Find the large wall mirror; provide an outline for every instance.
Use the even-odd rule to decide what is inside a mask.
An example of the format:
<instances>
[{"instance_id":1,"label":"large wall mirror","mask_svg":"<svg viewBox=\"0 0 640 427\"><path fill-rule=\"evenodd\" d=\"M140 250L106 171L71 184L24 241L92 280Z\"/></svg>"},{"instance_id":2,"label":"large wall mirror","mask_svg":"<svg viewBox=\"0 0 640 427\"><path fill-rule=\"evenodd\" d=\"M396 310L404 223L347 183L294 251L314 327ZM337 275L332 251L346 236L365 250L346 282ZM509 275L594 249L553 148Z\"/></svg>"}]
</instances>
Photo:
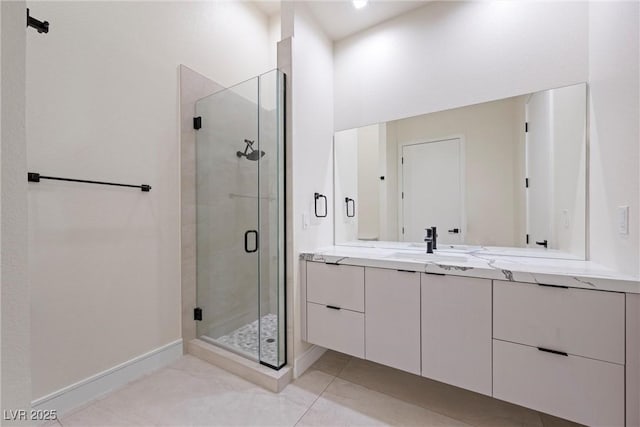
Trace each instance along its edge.
<instances>
[{"instance_id":1,"label":"large wall mirror","mask_svg":"<svg viewBox=\"0 0 640 427\"><path fill-rule=\"evenodd\" d=\"M335 245L382 245L386 242L405 242L424 243L425 228L437 226L439 247L459 245L501 248L525 248L556 256L563 254L577 258L585 258L586 164L586 113L587 109L586 84L578 84L437 112L337 132L334 137L335 233Z\"/></svg>"}]
</instances>

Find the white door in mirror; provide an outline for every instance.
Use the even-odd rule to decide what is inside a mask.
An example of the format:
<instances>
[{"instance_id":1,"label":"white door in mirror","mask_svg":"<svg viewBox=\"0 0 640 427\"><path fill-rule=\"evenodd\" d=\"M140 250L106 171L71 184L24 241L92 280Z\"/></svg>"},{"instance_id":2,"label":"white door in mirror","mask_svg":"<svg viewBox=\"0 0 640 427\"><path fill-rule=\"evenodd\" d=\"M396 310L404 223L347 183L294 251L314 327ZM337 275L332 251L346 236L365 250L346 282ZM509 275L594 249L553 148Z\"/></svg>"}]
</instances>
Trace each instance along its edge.
<instances>
[{"instance_id":1,"label":"white door in mirror","mask_svg":"<svg viewBox=\"0 0 640 427\"><path fill-rule=\"evenodd\" d=\"M527 229L529 238L528 247L540 247L541 242L546 242L549 247L554 240L552 236L553 212L551 202L553 194L552 181L552 158L553 154L552 143L552 100L550 91L546 91L532 94L526 105L526 115L527 119L526 138L527 208Z\"/></svg>"},{"instance_id":2,"label":"white door in mirror","mask_svg":"<svg viewBox=\"0 0 640 427\"><path fill-rule=\"evenodd\" d=\"M461 152L461 138L448 139L402 146L402 155L401 197L402 229L400 234L401 240L414 242L423 240L426 227L436 226L438 230L437 244L458 244L463 242L462 205ZM447 232L456 228L458 232Z\"/></svg>"}]
</instances>

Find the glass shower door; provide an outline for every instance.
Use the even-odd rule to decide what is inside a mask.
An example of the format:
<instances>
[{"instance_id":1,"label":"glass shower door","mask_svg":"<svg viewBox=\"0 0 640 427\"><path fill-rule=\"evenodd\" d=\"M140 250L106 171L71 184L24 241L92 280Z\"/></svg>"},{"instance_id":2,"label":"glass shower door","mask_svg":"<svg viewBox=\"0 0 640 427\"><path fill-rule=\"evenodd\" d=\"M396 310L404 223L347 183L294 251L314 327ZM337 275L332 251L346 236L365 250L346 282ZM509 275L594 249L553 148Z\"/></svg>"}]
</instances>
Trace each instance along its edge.
<instances>
[{"instance_id":1,"label":"glass shower door","mask_svg":"<svg viewBox=\"0 0 640 427\"><path fill-rule=\"evenodd\" d=\"M261 335L260 356L261 363L273 367L278 368L284 365L286 352L285 300L284 286L285 282L284 229L285 225L284 180L284 74L276 69L260 76L258 81L259 99L259 133L260 149L266 153L259 162L259 176L260 264L259 268L260 284L259 326Z\"/></svg>"},{"instance_id":2,"label":"glass shower door","mask_svg":"<svg viewBox=\"0 0 640 427\"><path fill-rule=\"evenodd\" d=\"M201 339L277 369L285 364L284 227L284 78L282 73L275 70L199 100L196 104L196 116L201 117L201 126L196 135L196 228L197 302L202 311L202 320L197 322L197 336Z\"/></svg>"},{"instance_id":3,"label":"glass shower door","mask_svg":"<svg viewBox=\"0 0 640 427\"><path fill-rule=\"evenodd\" d=\"M258 110L257 106L258 80L252 79L236 86L216 93L196 102L196 116L201 117L201 128L197 131L196 146L196 159L197 295L198 306L202 309L202 321L197 322L197 336L208 341L256 360L259 354L259 343L257 339L259 291L257 285L259 279L258 230L258 162L249 159L247 154L258 139Z\"/></svg>"}]
</instances>

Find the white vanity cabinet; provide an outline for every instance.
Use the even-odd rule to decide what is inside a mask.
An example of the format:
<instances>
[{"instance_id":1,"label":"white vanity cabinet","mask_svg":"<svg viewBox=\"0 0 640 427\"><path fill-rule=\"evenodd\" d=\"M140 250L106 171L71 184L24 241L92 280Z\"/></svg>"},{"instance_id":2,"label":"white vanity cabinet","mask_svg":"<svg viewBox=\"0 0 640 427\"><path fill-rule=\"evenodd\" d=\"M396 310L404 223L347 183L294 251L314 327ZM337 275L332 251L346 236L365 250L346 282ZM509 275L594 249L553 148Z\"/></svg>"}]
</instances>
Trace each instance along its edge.
<instances>
[{"instance_id":1,"label":"white vanity cabinet","mask_svg":"<svg viewBox=\"0 0 640 427\"><path fill-rule=\"evenodd\" d=\"M421 312L422 376L487 395L492 395L492 293L491 280L453 276L422 274L421 294L422 308Z\"/></svg>"},{"instance_id":2,"label":"white vanity cabinet","mask_svg":"<svg viewBox=\"0 0 640 427\"><path fill-rule=\"evenodd\" d=\"M364 267L308 262L306 270L307 274L306 303L307 327L307 340L312 343L347 354L362 358L364 357Z\"/></svg>"},{"instance_id":3,"label":"white vanity cabinet","mask_svg":"<svg viewBox=\"0 0 640 427\"><path fill-rule=\"evenodd\" d=\"M357 312L364 312L364 267L311 262L307 266L307 301L318 304L325 305L330 305Z\"/></svg>"},{"instance_id":4,"label":"white vanity cabinet","mask_svg":"<svg viewBox=\"0 0 640 427\"><path fill-rule=\"evenodd\" d=\"M622 365L625 361L625 296L621 293L502 281L495 280L494 285L494 338L563 352Z\"/></svg>"},{"instance_id":5,"label":"white vanity cabinet","mask_svg":"<svg viewBox=\"0 0 640 427\"><path fill-rule=\"evenodd\" d=\"M625 425L625 295L619 293L494 281L493 334L493 395L497 398L588 425L617 426Z\"/></svg>"},{"instance_id":6,"label":"white vanity cabinet","mask_svg":"<svg viewBox=\"0 0 640 427\"><path fill-rule=\"evenodd\" d=\"M416 272L374 268L365 267L365 358L369 360L419 375L421 374L420 341L420 273Z\"/></svg>"},{"instance_id":7,"label":"white vanity cabinet","mask_svg":"<svg viewBox=\"0 0 640 427\"><path fill-rule=\"evenodd\" d=\"M633 331L640 328L640 322L633 323L633 313L640 313L640 301L630 307L624 293L459 276L421 273L393 269L329 264L307 261L305 273L306 340L312 343L516 404L588 425L607 426L625 426L625 415L633 418L638 410L625 406L625 398L633 400L640 383L634 376L640 349Z\"/></svg>"}]
</instances>

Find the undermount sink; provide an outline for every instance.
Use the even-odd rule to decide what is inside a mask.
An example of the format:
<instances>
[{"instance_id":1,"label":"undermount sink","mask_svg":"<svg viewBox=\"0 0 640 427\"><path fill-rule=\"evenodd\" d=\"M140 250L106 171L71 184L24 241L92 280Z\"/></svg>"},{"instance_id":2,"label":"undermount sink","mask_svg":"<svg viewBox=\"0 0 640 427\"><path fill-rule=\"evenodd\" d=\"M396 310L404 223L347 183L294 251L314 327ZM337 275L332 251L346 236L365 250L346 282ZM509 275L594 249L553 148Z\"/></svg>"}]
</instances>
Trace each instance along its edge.
<instances>
[{"instance_id":1,"label":"undermount sink","mask_svg":"<svg viewBox=\"0 0 640 427\"><path fill-rule=\"evenodd\" d=\"M467 256L448 254L447 255L436 253L430 254L426 253L410 252L395 252L388 257L391 258L413 260L423 261L442 262L463 262L467 260Z\"/></svg>"}]
</instances>

